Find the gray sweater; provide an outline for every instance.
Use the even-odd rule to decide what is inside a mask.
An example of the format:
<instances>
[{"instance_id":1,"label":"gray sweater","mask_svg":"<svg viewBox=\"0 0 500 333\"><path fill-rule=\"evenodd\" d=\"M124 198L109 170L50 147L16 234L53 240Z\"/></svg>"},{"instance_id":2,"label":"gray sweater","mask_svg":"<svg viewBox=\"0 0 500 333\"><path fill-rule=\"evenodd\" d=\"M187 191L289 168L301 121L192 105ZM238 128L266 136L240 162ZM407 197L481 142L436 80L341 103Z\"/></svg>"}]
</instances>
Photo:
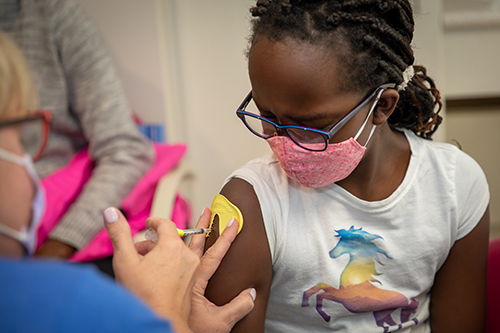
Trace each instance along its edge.
<instances>
[{"instance_id":1,"label":"gray sweater","mask_svg":"<svg viewBox=\"0 0 500 333\"><path fill-rule=\"evenodd\" d=\"M75 152L88 144L90 157L97 163L92 175L78 198L52 232L49 237L81 249L103 228L102 211L109 206L118 206L123 199L153 163L154 155L152 147L135 126L120 83L96 28L87 18L83 10L72 0L0 0L0 28L8 33L18 44L28 59L40 96L40 108L52 111L53 119L49 140L42 159L35 164L41 178L66 165ZM23 133L23 141L28 146L33 139L32 133Z\"/></svg>"}]
</instances>

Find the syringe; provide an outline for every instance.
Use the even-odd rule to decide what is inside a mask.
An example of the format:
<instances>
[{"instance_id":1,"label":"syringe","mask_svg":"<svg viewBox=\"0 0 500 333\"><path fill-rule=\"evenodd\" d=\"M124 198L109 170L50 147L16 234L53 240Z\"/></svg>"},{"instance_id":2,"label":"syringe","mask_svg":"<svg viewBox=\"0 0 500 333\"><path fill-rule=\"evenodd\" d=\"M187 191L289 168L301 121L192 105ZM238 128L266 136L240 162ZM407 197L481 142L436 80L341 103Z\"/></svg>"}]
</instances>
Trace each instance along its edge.
<instances>
[{"instance_id":1,"label":"syringe","mask_svg":"<svg viewBox=\"0 0 500 333\"><path fill-rule=\"evenodd\" d=\"M183 237L188 236L199 234L204 234L208 233L212 230L211 229L205 228L197 228L193 229L177 229L179 236ZM154 242L157 242L158 238L157 234L155 230L151 228L148 228L145 233L145 236L144 234L146 240L150 240Z\"/></svg>"}]
</instances>

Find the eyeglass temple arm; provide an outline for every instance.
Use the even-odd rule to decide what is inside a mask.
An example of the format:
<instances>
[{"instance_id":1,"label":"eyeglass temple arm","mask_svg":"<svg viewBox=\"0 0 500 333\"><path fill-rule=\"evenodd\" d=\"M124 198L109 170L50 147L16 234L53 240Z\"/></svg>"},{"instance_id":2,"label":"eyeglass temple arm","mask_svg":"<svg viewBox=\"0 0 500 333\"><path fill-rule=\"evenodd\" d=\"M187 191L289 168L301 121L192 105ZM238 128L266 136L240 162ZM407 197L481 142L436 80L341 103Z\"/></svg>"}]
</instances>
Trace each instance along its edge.
<instances>
[{"instance_id":1,"label":"eyeglass temple arm","mask_svg":"<svg viewBox=\"0 0 500 333\"><path fill-rule=\"evenodd\" d=\"M249 103L252 98L252 91L250 91L246 97L240 105L237 110L237 111L241 110L245 110L244 109Z\"/></svg>"},{"instance_id":2,"label":"eyeglass temple arm","mask_svg":"<svg viewBox=\"0 0 500 333\"><path fill-rule=\"evenodd\" d=\"M346 123L362 108L378 93L386 89L394 88L396 86L393 82L388 84L384 84L379 87L368 97L361 103L351 112L349 113L336 124L335 124L333 128L328 132L331 138L345 123ZM379 100L377 99L378 100L374 102L376 103Z\"/></svg>"},{"instance_id":3,"label":"eyeglass temple arm","mask_svg":"<svg viewBox=\"0 0 500 333\"><path fill-rule=\"evenodd\" d=\"M40 120L38 119L43 118L45 117L42 115L37 115L27 118L22 118L11 120L10 120L3 122L0 123L0 128L19 124L36 120Z\"/></svg>"},{"instance_id":4,"label":"eyeglass temple arm","mask_svg":"<svg viewBox=\"0 0 500 333\"><path fill-rule=\"evenodd\" d=\"M50 111L46 110L36 110L36 115L42 116L44 120L44 125L42 141L39 151L35 157L32 158L35 162L39 160L41 157L44 151L47 144L49 131L49 126L52 120L52 114Z\"/></svg>"},{"instance_id":5,"label":"eyeglass temple arm","mask_svg":"<svg viewBox=\"0 0 500 333\"><path fill-rule=\"evenodd\" d=\"M14 119L9 120L2 122L0 122L0 128L19 124L23 123L37 120L42 119L46 120L45 121L50 123L52 120L52 115L50 111L42 110L37 110L36 113L25 117Z\"/></svg>"}]
</instances>

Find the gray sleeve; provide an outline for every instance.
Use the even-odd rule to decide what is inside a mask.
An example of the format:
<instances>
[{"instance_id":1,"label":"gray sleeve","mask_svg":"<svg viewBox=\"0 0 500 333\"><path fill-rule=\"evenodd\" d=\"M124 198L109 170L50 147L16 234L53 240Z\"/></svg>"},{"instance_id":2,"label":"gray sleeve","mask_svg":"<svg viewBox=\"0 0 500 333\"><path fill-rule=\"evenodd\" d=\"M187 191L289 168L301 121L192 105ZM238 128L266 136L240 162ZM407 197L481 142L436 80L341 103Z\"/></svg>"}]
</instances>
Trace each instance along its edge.
<instances>
[{"instance_id":1,"label":"gray sleeve","mask_svg":"<svg viewBox=\"0 0 500 333\"><path fill-rule=\"evenodd\" d=\"M145 172L151 167L154 159L154 152L152 146L139 132L132 118L131 111L126 101L122 87L96 28L88 19L82 9L72 0L61 0L52 3L52 15L53 27L61 64L67 80L70 108L78 118L89 147L89 152L96 165L91 178L86 184L81 194L52 232L50 238L59 240L80 249L88 243L103 227L101 211L110 206L118 206Z\"/></svg>"}]
</instances>

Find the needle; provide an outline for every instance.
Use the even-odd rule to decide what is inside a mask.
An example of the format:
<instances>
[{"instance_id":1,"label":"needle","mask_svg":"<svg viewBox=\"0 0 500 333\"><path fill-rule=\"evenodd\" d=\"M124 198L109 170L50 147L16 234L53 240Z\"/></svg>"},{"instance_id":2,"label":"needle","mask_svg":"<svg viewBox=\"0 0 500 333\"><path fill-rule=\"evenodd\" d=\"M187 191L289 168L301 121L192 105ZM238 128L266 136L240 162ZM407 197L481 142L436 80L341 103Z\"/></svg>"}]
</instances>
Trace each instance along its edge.
<instances>
[{"instance_id":1,"label":"needle","mask_svg":"<svg viewBox=\"0 0 500 333\"><path fill-rule=\"evenodd\" d=\"M177 229L179 236L183 237L192 235L209 233L212 229L204 228L199 228L195 229ZM146 240L150 240L154 242L157 242L158 238L157 234L155 230L149 227L146 231L145 236Z\"/></svg>"}]
</instances>

